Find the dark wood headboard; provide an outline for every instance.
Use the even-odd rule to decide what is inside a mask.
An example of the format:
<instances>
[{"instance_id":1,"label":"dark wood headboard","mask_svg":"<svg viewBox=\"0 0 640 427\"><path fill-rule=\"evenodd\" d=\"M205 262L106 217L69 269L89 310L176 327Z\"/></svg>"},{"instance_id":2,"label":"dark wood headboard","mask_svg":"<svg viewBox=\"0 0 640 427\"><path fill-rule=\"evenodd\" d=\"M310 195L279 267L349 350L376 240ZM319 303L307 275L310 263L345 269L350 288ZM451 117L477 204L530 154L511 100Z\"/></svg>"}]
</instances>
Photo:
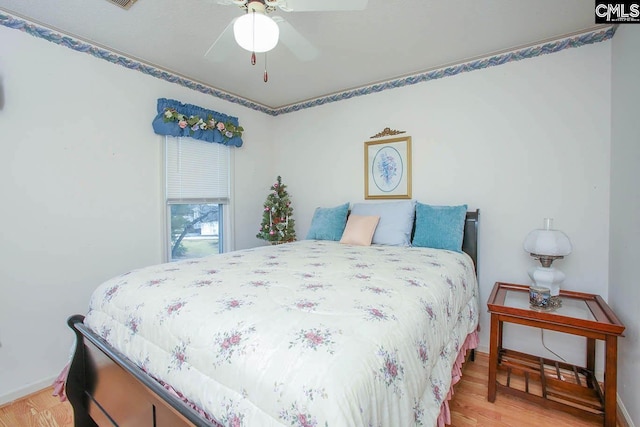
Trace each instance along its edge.
<instances>
[{"instance_id":1,"label":"dark wood headboard","mask_svg":"<svg viewBox=\"0 0 640 427\"><path fill-rule=\"evenodd\" d=\"M462 250L470 256L473 260L476 274L478 273L477 256L478 225L479 215L479 209L467 212L464 228Z\"/></svg>"}]
</instances>

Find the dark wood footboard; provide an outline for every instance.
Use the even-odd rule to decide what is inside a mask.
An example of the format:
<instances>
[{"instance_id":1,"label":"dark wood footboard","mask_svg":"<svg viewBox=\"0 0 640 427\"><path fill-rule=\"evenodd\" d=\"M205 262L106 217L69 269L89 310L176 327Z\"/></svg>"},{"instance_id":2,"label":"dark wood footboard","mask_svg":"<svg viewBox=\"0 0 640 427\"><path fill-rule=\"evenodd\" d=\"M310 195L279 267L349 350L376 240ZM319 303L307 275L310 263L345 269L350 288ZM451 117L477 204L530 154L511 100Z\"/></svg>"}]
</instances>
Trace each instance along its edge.
<instances>
[{"instance_id":1,"label":"dark wood footboard","mask_svg":"<svg viewBox=\"0 0 640 427\"><path fill-rule=\"evenodd\" d=\"M67 377L65 388L66 395L73 408L74 416L74 425L77 427L91 427L96 425L89 415L89 399L90 389L89 385L93 382L91 378L87 378L91 371L87 366L90 361L86 353L83 337L75 327L75 323L82 322L83 316L77 315L69 318L67 322L69 326L73 329L76 335L76 347Z\"/></svg>"},{"instance_id":2,"label":"dark wood footboard","mask_svg":"<svg viewBox=\"0 0 640 427\"><path fill-rule=\"evenodd\" d=\"M171 427L194 426L209 427L216 425L205 420L196 412L142 371L123 355L113 349L100 338L85 327L83 323L84 316L76 315L69 318L67 323L75 332L77 339L76 346L66 382L66 394L73 408L75 427L115 426L120 427Z\"/></svg>"}]
</instances>

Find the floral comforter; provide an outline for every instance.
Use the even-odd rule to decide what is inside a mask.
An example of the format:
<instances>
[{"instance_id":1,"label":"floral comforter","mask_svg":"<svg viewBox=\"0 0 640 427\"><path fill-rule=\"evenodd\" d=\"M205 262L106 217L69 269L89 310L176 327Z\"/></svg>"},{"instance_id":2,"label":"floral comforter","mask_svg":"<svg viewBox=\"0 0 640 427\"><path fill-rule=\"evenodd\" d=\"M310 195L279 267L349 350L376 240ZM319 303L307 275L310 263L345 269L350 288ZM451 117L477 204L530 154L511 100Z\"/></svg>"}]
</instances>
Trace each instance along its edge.
<instances>
[{"instance_id":1,"label":"floral comforter","mask_svg":"<svg viewBox=\"0 0 640 427\"><path fill-rule=\"evenodd\" d=\"M357 247L334 242L310 240L239 251L199 259L159 265L136 270L105 282L93 292L85 324L156 379L168 384L203 411L209 419L225 426L433 426L451 384L451 367L466 336L475 330L478 323L477 284L472 263L467 254L421 248L383 246Z\"/></svg>"}]
</instances>

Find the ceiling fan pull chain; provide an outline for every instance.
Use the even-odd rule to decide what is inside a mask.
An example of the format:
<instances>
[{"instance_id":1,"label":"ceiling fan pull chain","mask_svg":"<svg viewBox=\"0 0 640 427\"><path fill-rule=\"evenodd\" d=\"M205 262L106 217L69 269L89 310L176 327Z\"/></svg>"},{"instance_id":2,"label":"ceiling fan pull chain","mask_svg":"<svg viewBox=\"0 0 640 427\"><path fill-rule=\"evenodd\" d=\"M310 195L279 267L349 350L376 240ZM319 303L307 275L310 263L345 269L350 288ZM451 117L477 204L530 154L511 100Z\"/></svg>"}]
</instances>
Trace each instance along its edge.
<instances>
[{"instance_id":1,"label":"ceiling fan pull chain","mask_svg":"<svg viewBox=\"0 0 640 427\"><path fill-rule=\"evenodd\" d=\"M253 10L252 13L252 47L251 64L254 65L256 64L255 45L255 10Z\"/></svg>"},{"instance_id":2,"label":"ceiling fan pull chain","mask_svg":"<svg viewBox=\"0 0 640 427\"><path fill-rule=\"evenodd\" d=\"M267 63L267 54L265 51L265 65L263 79L266 84L268 81Z\"/></svg>"}]
</instances>

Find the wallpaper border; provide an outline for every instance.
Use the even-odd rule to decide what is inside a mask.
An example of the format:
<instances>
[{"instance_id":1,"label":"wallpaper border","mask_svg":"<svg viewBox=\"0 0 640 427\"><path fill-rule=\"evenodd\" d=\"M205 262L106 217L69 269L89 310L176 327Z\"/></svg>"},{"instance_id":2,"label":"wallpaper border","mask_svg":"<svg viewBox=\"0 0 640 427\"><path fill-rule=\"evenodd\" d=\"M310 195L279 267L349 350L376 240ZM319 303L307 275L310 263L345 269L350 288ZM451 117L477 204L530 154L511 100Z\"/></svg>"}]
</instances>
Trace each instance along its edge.
<instances>
[{"instance_id":1,"label":"wallpaper border","mask_svg":"<svg viewBox=\"0 0 640 427\"><path fill-rule=\"evenodd\" d=\"M558 52L563 50L601 42L611 39L614 35L617 28L616 26L601 30L596 30L521 49L517 49L496 55L432 70L400 78L361 87L274 109L274 115L284 114L316 106L392 89L452 76L471 71L479 70L521 60Z\"/></svg>"},{"instance_id":2,"label":"wallpaper border","mask_svg":"<svg viewBox=\"0 0 640 427\"><path fill-rule=\"evenodd\" d=\"M572 36L475 60L465 62L403 77L365 86L280 107L272 108L241 97L236 96L182 76L85 42L0 11L0 24L6 27L22 31L34 36L77 51L87 53L104 60L193 90L273 116L285 114L326 104L429 81L522 60L608 40L614 36L617 26L595 30Z\"/></svg>"}]
</instances>

